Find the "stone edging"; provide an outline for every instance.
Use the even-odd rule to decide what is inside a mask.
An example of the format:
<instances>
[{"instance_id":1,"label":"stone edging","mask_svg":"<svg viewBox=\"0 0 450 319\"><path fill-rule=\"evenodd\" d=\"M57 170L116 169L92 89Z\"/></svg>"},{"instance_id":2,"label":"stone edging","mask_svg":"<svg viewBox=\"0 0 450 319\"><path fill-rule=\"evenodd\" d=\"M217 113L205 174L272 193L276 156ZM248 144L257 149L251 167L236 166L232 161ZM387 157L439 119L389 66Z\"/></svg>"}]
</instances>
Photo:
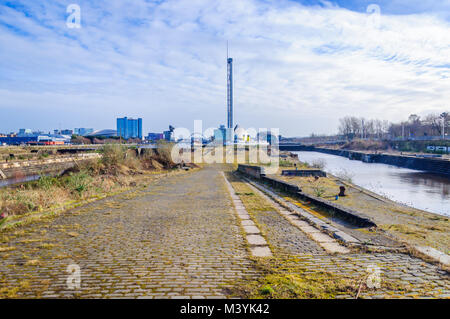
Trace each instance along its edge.
<instances>
[{"instance_id":1,"label":"stone edging","mask_svg":"<svg viewBox=\"0 0 450 319\"><path fill-rule=\"evenodd\" d=\"M246 239L250 247L250 251L253 257L271 257L272 253L265 239L261 236L261 232L255 224L250 218L250 217L238 195L235 192L230 182L228 181L223 172L221 172L226 184L228 190L232 199L237 215L242 227L246 234Z\"/></svg>"},{"instance_id":2,"label":"stone edging","mask_svg":"<svg viewBox=\"0 0 450 319\"><path fill-rule=\"evenodd\" d=\"M347 246L352 246L359 245L360 241L352 236L349 235L329 224L323 221L293 204L285 200L281 197L263 186L244 178L247 182L253 186L266 194L276 202L290 211L294 212L311 225L324 232L341 242Z\"/></svg>"},{"instance_id":3,"label":"stone edging","mask_svg":"<svg viewBox=\"0 0 450 319\"><path fill-rule=\"evenodd\" d=\"M249 181L245 179L249 184L250 188L251 188L269 201L276 209L279 214L290 222L291 224L299 229L329 253L334 254L336 253L345 254L352 252L347 248L339 244L337 240L324 231L317 227L312 227L308 221L302 220L302 216L294 212L289 211L283 206L259 189Z\"/></svg>"}]
</instances>

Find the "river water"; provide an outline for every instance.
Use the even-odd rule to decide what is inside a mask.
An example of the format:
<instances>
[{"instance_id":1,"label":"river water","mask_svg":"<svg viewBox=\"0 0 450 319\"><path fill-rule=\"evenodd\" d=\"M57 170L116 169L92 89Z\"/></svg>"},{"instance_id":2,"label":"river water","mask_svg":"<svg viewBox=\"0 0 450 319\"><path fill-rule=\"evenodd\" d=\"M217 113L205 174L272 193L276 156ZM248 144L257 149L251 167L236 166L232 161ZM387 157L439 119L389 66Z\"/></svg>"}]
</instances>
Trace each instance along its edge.
<instances>
[{"instance_id":1,"label":"river water","mask_svg":"<svg viewBox=\"0 0 450 319\"><path fill-rule=\"evenodd\" d=\"M384 164L374 163L366 163L355 160L350 160L344 157L314 152L293 152L299 155L299 160L310 164L320 159L326 164L324 170L334 175L351 177L352 183L395 201L413 207L442 215L450 216L450 178L415 170L412 170Z\"/></svg>"},{"instance_id":2,"label":"river water","mask_svg":"<svg viewBox=\"0 0 450 319\"><path fill-rule=\"evenodd\" d=\"M0 180L0 188L3 187L14 185L27 182L38 180L40 177L40 175L29 175L31 176L26 176L17 178L4 180Z\"/></svg>"}]
</instances>

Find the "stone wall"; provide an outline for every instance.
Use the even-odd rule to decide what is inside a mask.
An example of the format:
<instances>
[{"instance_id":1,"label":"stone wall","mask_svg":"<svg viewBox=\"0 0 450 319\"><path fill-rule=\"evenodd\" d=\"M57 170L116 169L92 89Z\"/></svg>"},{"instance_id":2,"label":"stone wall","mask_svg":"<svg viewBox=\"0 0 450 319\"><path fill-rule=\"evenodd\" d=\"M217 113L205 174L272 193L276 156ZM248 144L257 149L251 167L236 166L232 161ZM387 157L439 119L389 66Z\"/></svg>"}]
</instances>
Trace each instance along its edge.
<instances>
[{"instance_id":1,"label":"stone wall","mask_svg":"<svg viewBox=\"0 0 450 319\"><path fill-rule=\"evenodd\" d=\"M291 184L277 179L273 176L266 176L258 170L258 166L239 165L238 170L241 173L259 180L265 184L291 194L301 199L309 202L317 206L325 209L339 218L359 227L376 227L377 225L365 215L337 204L318 197L303 193L300 188L296 185Z\"/></svg>"},{"instance_id":2,"label":"stone wall","mask_svg":"<svg viewBox=\"0 0 450 319\"><path fill-rule=\"evenodd\" d=\"M344 150L322 148L311 146L291 145L289 146L280 146L280 150L301 151L312 151L346 157L352 160L358 160L369 163L379 163L417 170L419 170L450 176L450 161L442 158L427 158L410 155L379 154L366 153L358 151Z\"/></svg>"},{"instance_id":3,"label":"stone wall","mask_svg":"<svg viewBox=\"0 0 450 319\"><path fill-rule=\"evenodd\" d=\"M320 170L282 170L282 175L285 176L290 176L309 177L314 177L316 176L321 177L325 177L327 176L325 172Z\"/></svg>"},{"instance_id":4,"label":"stone wall","mask_svg":"<svg viewBox=\"0 0 450 319\"><path fill-rule=\"evenodd\" d=\"M239 164L237 170L242 173L246 174L259 179L260 177L265 175L264 168L259 166L255 166Z\"/></svg>"},{"instance_id":5,"label":"stone wall","mask_svg":"<svg viewBox=\"0 0 450 319\"><path fill-rule=\"evenodd\" d=\"M73 167L77 162L101 157L99 153L88 153L86 154L80 154L68 156L61 156L41 160L19 161L0 164L0 179L10 179L34 175L43 173L58 172Z\"/></svg>"}]
</instances>

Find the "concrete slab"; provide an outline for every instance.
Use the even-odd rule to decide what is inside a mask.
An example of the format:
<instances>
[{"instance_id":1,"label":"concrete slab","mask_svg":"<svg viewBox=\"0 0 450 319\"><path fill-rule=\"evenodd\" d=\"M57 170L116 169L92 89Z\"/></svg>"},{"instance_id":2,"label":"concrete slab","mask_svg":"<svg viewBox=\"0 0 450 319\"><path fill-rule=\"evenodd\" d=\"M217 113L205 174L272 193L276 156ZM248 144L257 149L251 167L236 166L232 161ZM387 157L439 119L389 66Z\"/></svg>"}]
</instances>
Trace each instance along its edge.
<instances>
[{"instance_id":1,"label":"concrete slab","mask_svg":"<svg viewBox=\"0 0 450 319\"><path fill-rule=\"evenodd\" d=\"M341 231L338 231L334 233L333 236L337 239L347 243L358 243L359 241L359 240Z\"/></svg>"},{"instance_id":2,"label":"concrete slab","mask_svg":"<svg viewBox=\"0 0 450 319\"><path fill-rule=\"evenodd\" d=\"M255 226L254 222L251 220L242 220L241 222L243 226Z\"/></svg>"},{"instance_id":3,"label":"concrete slab","mask_svg":"<svg viewBox=\"0 0 450 319\"><path fill-rule=\"evenodd\" d=\"M311 215L311 216L312 217L308 218L311 222L317 226L324 226L328 224L318 218Z\"/></svg>"},{"instance_id":4,"label":"concrete slab","mask_svg":"<svg viewBox=\"0 0 450 319\"><path fill-rule=\"evenodd\" d=\"M305 225L307 226L300 226L300 229L306 233L309 234L316 233L320 233L322 232L318 229L309 225Z\"/></svg>"},{"instance_id":5,"label":"concrete slab","mask_svg":"<svg viewBox=\"0 0 450 319\"><path fill-rule=\"evenodd\" d=\"M250 249L252 256L257 257L271 257L272 255L271 251L270 251L269 247L265 246L261 247L251 247Z\"/></svg>"},{"instance_id":6,"label":"concrete slab","mask_svg":"<svg viewBox=\"0 0 450 319\"><path fill-rule=\"evenodd\" d=\"M293 214L287 214L289 215L284 215L284 217L291 221L299 220L298 216Z\"/></svg>"},{"instance_id":7,"label":"concrete slab","mask_svg":"<svg viewBox=\"0 0 450 319\"><path fill-rule=\"evenodd\" d=\"M255 226L243 226L244 230L247 234L260 234L260 233L259 229Z\"/></svg>"},{"instance_id":8,"label":"concrete slab","mask_svg":"<svg viewBox=\"0 0 450 319\"><path fill-rule=\"evenodd\" d=\"M449 266L450 266L450 256L442 252L431 247L423 246L415 246L414 248L420 253L421 253L436 261L438 261L444 265Z\"/></svg>"},{"instance_id":9,"label":"concrete slab","mask_svg":"<svg viewBox=\"0 0 450 319\"><path fill-rule=\"evenodd\" d=\"M320 243L320 244L326 251L330 253L334 253L345 254L350 253L350 250L343 246L338 244L337 242L322 242L324 243Z\"/></svg>"},{"instance_id":10,"label":"concrete slab","mask_svg":"<svg viewBox=\"0 0 450 319\"><path fill-rule=\"evenodd\" d=\"M247 214L238 214L238 217L242 220L250 220L250 216Z\"/></svg>"},{"instance_id":11,"label":"concrete slab","mask_svg":"<svg viewBox=\"0 0 450 319\"><path fill-rule=\"evenodd\" d=\"M336 243L335 239L334 239L329 236L324 234L319 231L319 232L308 233L312 238L314 240L320 243Z\"/></svg>"},{"instance_id":12,"label":"concrete slab","mask_svg":"<svg viewBox=\"0 0 450 319\"><path fill-rule=\"evenodd\" d=\"M298 219L296 220L294 220L293 223L295 226L300 227L310 227L310 225L306 222L302 220Z\"/></svg>"},{"instance_id":13,"label":"concrete slab","mask_svg":"<svg viewBox=\"0 0 450 319\"><path fill-rule=\"evenodd\" d=\"M252 245L258 245L260 246L267 245L267 243L264 238L260 235L249 235L246 237L249 244Z\"/></svg>"}]
</instances>

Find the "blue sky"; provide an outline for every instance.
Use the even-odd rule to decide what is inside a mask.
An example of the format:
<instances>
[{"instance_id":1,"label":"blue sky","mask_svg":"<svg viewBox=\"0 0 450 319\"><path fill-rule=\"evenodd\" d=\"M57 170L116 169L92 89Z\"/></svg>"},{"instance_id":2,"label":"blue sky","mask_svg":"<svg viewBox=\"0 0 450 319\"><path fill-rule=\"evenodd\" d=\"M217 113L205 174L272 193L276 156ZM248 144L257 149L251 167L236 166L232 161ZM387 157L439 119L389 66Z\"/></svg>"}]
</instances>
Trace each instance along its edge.
<instances>
[{"instance_id":1,"label":"blue sky","mask_svg":"<svg viewBox=\"0 0 450 319\"><path fill-rule=\"evenodd\" d=\"M235 62L235 120L243 127L278 127L283 135L294 136L336 132L339 117L353 115L397 121L405 119L412 113L424 114L449 109L450 85L450 1L362 1L178 0L174 1L114 0L89 1L85 0L0 1L0 132L16 131L20 128L44 129L84 127L114 128L116 116L141 116L144 120L144 132L161 131L170 125L192 129L194 119L203 120L204 128L226 123L226 40L230 45L230 53ZM68 29L66 7L74 2L81 7L81 29ZM373 10L366 10L373 4L378 5L380 16Z\"/></svg>"}]
</instances>

